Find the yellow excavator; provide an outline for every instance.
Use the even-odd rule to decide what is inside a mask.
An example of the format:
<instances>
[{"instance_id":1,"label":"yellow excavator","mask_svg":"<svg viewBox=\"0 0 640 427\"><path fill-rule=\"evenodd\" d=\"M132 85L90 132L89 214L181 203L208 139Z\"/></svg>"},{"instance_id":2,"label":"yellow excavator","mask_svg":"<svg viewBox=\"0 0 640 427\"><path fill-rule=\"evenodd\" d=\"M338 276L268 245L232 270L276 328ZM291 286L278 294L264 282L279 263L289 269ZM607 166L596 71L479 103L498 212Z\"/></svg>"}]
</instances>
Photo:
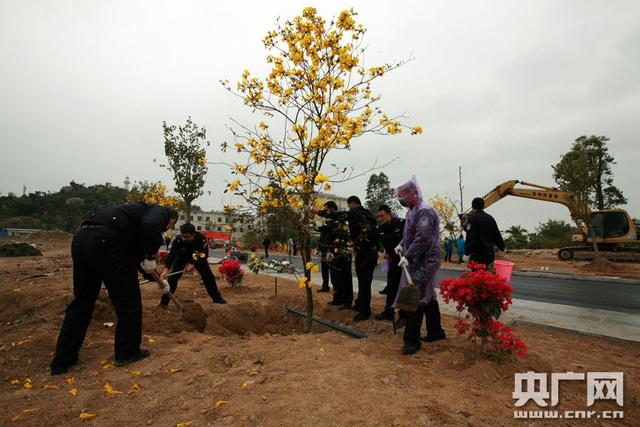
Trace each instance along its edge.
<instances>
[{"instance_id":1,"label":"yellow excavator","mask_svg":"<svg viewBox=\"0 0 640 427\"><path fill-rule=\"evenodd\" d=\"M506 196L513 196L562 204L568 208L572 219L582 234L572 236L572 246L565 247L558 249L558 257L562 260L590 260L595 258L594 238L599 256L612 261L640 262L640 221L633 219L628 212L622 209L612 209L592 211L584 201L577 195L560 189L517 180L509 180L497 186L483 197L485 204L485 209ZM459 215L463 228L467 219L472 213L470 209Z\"/></svg>"}]
</instances>

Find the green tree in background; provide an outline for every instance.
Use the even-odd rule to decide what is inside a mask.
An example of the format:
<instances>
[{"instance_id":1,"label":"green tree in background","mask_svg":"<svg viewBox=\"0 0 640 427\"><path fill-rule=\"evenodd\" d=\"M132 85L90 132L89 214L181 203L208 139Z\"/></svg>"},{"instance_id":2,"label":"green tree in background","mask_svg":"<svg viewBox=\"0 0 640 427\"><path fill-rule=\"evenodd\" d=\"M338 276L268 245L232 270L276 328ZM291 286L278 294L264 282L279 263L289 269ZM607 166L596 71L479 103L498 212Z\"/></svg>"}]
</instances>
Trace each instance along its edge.
<instances>
[{"instance_id":1,"label":"green tree in background","mask_svg":"<svg viewBox=\"0 0 640 427\"><path fill-rule=\"evenodd\" d=\"M609 137L590 135L577 138L568 152L563 155L558 163L552 166L555 180L561 188L579 195L591 208L601 210L626 204L627 200L620 189L613 184L613 175L612 166L616 164L614 157L609 151L607 144Z\"/></svg>"},{"instance_id":2,"label":"green tree in background","mask_svg":"<svg viewBox=\"0 0 640 427\"><path fill-rule=\"evenodd\" d=\"M400 207L394 192L390 185L390 182L387 176L383 171L378 174L372 174L369 178L366 188L366 192L365 207L375 213L379 207L384 204L388 205L392 211L397 211Z\"/></svg>"},{"instance_id":3,"label":"green tree in background","mask_svg":"<svg viewBox=\"0 0 640 427\"><path fill-rule=\"evenodd\" d=\"M563 220L548 219L548 220L538 225L535 232L529 236L529 248L534 249L541 249L558 248L566 246L570 244L572 235L581 233L574 226Z\"/></svg>"},{"instance_id":4,"label":"green tree in background","mask_svg":"<svg viewBox=\"0 0 640 427\"><path fill-rule=\"evenodd\" d=\"M528 231L519 225L514 225L505 230L505 234L509 234L505 241L507 247L511 249L520 249L528 247L529 240Z\"/></svg>"},{"instance_id":5,"label":"green tree in background","mask_svg":"<svg viewBox=\"0 0 640 427\"><path fill-rule=\"evenodd\" d=\"M185 219L189 221L191 210L192 202L204 193L203 189L208 168L206 164L206 149L210 144L206 139L206 129L197 125L189 117L184 126L168 125L163 121L164 141L165 152L169 165L160 165L172 171L174 178L174 191L182 197L184 203Z\"/></svg>"}]
</instances>

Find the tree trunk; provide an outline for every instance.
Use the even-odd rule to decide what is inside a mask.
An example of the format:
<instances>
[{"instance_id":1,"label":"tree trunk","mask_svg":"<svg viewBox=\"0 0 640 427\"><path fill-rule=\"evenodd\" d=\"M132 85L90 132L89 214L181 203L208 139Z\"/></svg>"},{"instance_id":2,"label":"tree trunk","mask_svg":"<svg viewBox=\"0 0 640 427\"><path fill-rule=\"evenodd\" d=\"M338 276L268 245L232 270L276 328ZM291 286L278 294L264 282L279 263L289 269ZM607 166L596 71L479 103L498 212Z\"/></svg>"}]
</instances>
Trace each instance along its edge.
<instances>
[{"instance_id":1,"label":"tree trunk","mask_svg":"<svg viewBox=\"0 0 640 427\"><path fill-rule=\"evenodd\" d=\"M591 238L593 246L594 252L594 260L598 260L599 259L599 255L597 243L596 235L591 225L589 223L588 230L588 236Z\"/></svg>"},{"instance_id":2,"label":"tree trunk","mask_svg":"<svg viewBox=\"0 0 640 427\"><path fill-rule=\"evenodd\" d=\"M184 202L185 208L185 223L191 223L190 215L191 209L191 200L186 200L185 198Z\"/></svg>"},{"instance_id":3,"label":"tree trunk","mask_svg":"<svg viewBox=\"0 0 640 427\"><path fill-rule=\"evenodd\" d=\"M301 233L301 254L305 271L305 276L308 282L311 280L311 271L306 269L306 265L311 259L311 249L309 232L305 232ZM305 324L305 332L310 334L312 326L314 308L313 295L313 289L309 286L305 287L307 303L307 316Z\"/></svg>"}]
</instances>

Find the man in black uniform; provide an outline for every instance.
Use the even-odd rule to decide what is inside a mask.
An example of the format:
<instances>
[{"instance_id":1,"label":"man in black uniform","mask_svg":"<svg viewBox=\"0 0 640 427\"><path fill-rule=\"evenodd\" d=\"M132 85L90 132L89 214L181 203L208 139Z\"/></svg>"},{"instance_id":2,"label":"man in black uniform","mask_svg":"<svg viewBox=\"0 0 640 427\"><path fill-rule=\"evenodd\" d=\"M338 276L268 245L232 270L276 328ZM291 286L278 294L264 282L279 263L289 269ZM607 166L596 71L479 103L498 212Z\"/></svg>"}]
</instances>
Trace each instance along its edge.
<instances>
[{"instance_id":1,"label":"man in black uniform","mask_svg":"<svg viewBox=\"0 0 640 427\"><path fill-rule=\"evenodd\" d=\"M401 258L395 253L395 249L403 238L404 219L392 216L389 206L385 205L381 205L378 209L377 216L379 222L378 231L378 237L380 242L384 249L385 262L388 264L386 292L386 300L385 307L383 312L375 316L375 320L393 320L394 316L393 306L397 293L402 273L402 269L397 265Z\"/></svg>"},{"instance_id":2,"label":"man in black uniform","mask_svg":"<svg viewBox=\"0 0 640 427\"><path fill-rule=\"evenodd\" d=\"M473 213L469 218L466 227L467 238L465 244L464 258L466 262L472 261L476 263L481 263L491 269L495 258L494 245L503 253L505 250L505 245L495 220L492 216L484 212L484 199L478 197L472 200L472 205Z\"/></svg>"},{"instance_id":3,"label":"man in black uniform","mask_svg":"<svg viewBox=\"0 0 640 427\"><path fill-rule=\"evenodd\" d=\"M212 299L214 303L225 304L226 302L222 297L219 291L213 274L207 260L208 248L205 237L200 233L196 232L194 225L187 223L180 226L180 235L175 238L172 243L170 252L165 261L165 268L162 274L163 279L167 279L172 293L175 293L177 285L182 273L170 275L171 272L177 272L189 269L188 265L192 265L197 270L201 277L208 294ZM159 307L166 308L169 303L169 297L163 293Z\"/></svg>"},{"instance_id":4,"label":"man in black uniform","mask_svg":"<svg viewBox=\"0 0 640 427\"><path fill-rule=\"evenodd\" d=\"M347 200L349 210L345 212L339 212L329 213L326 211L320 211L318 215L338 220L346 220L349 225L349 231L353 249L355 253L355 268L358 281L359 292L354 307L358 312L354 317L353 321L362 321L368 319L371 313L370 303L371 301L371 284L377 260L378 253L377 226L376 220L372 213L362 206L360 200L357 196L350 196Z\"/></svg>"},{"instance_id":5,"label":"man in black uniform","mask_svg":"<svg viewBox=\"0 0 640 427\"><path fill-rule=\"evenodd\" d=\"M320 234L326 236L326 253L324 257L326 263L329 271L334 290L332 301L328 304L351 308L353 297L353 286L351 268L351 255L349 249L349 228L346 221L328 219L325 224L319 227ZM337 205L334 201L329 201L323 205L325 210L328 214L337 212Z\"/></svg>"},{"instance_id":6,"label":"man in black uniform","mask_svg":"<svg viewBox=\"0 0 640 427\"><path fill-rule=\"evenodd\" d=\"M265 254L265 258L269 258L269 254L268 252L271 245L271 242L268 236L265 236L264 240L263 241L263 246Z\"/></svg>"},{"instance_id":7,"label":"man in black uniform","mask_svg":"<svg viewBox=\"0 0 640 427\"><path fill-rule=\"evenodd\" d=\"M318 292L330 292L330 288L329 284L330 280L330 266L327 257L332 245L331 227L326 226L330 224L328 220L324 225L319 227L318 230L320 234L317 245L317 248L320 254L321 260L320 266L322 278L322 285ZM323 207L327 208L326 203ZM334 285L334 291L335 289L335 283Z\"/></svg>"},{"instance_id":8,"label":"man in black uniform","mask_svg":"<svg viewBox=\"0 0 640 427\"><path fill-rule=\"evenodd\" d=\"M51 375L64 374L76 362L90 322L96 299L104 282L118 318L115 333L115 365L123 366L148 356L150 352L140 349L142 334L142 309L138 275L139 267L147 273L155 270L156 264L155 259L157 252L163 241L162 233L175 225L179 213L169 208L138 202L105 208L83 223L72 242L73 278L74 299L67 308L58 339L54 358L51 364Z\"/></svg>"}]
</instances>

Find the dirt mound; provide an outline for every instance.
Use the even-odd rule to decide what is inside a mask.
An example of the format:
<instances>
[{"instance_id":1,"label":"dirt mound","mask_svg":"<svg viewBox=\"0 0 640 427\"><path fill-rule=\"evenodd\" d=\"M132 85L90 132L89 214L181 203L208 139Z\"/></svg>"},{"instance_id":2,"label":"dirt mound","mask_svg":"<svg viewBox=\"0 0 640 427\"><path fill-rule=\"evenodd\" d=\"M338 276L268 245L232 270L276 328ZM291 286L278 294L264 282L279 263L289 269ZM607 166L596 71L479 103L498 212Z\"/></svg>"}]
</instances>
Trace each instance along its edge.
<instances>
[{"instance_id":1,"label":"dirt mound","mask_svg":"<svg viewBox=\"0 0 640 427\"><path fill-rule=\"evenodd\" d=\"M183 301L183 306L182 319L189 324L194 326L199 332L204 332L207 324L207 315L201 305L195 302L187 301Z\"/></svg>"},{"instance_id":2,"label":"dirt mound","mask_svg":"<svg viewBox=\"0 0 640 427\"><path fill-rule=\"evenodd\" d=\"M0 245L0 257L11 257L34 256L42 256L42 252L38 249L34 247L27 243L10 243L8 244Z\"/></svg>"},{"instance_id":3,"label":"dirt mound","mask_svg":"<svg viewBox=\"0 0 640 427\"><path fill-rule=\"evenodd\" d=\"M603 273L614 273L620 271L624 269L624 267L611 262L604 258L599 258L584 265L583 268L588 271L593 271Z\"/></svg>"}]
</instances>

